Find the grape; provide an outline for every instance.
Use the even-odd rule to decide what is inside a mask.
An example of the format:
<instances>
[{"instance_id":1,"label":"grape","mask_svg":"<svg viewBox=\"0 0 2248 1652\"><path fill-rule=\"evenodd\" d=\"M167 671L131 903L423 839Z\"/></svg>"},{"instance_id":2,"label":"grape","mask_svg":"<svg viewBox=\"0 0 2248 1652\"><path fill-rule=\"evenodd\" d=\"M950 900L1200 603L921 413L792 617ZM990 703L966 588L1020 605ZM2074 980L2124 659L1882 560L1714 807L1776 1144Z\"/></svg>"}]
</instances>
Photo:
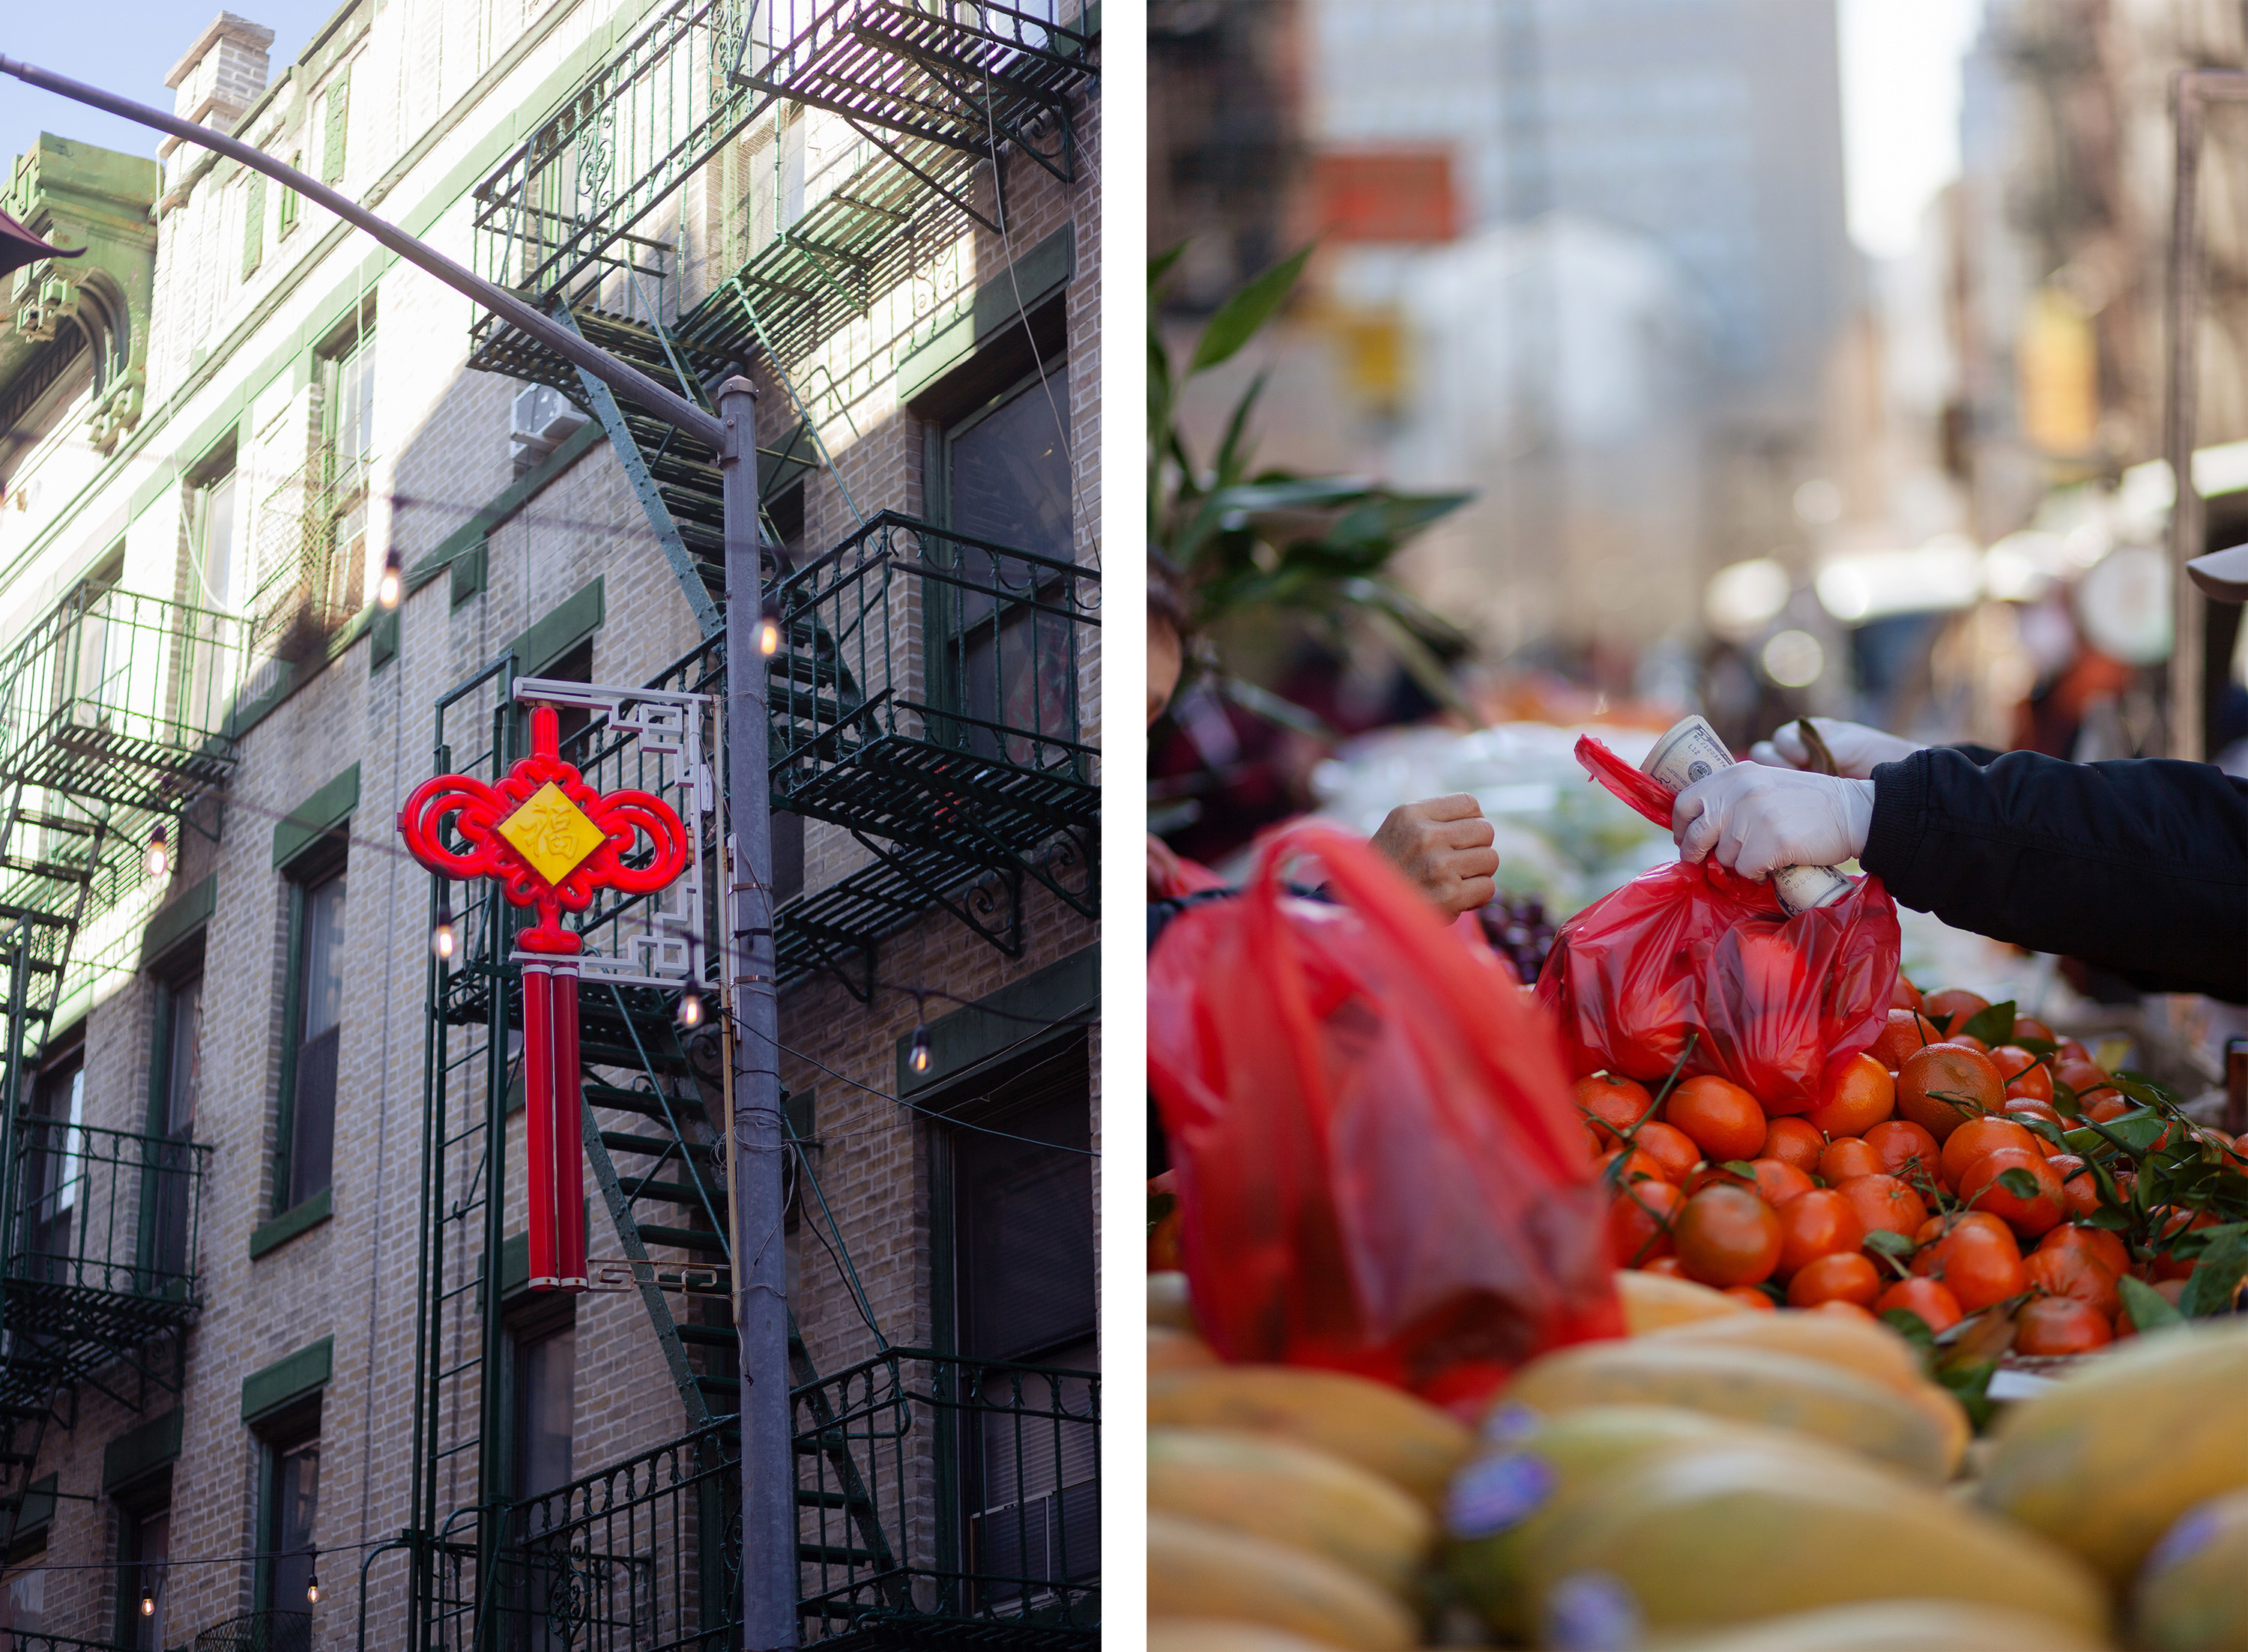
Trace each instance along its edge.
<instances>
[{"instance_id":1,"label":"grape","mask_svg":"<svg viewBox=\"0 0 2248 1652\"><path fill-rule=\"evenodd\" d=\"M1479 919L1489 944L1509 959L1521 979L1526 983L1535 981L1553 943L1556 927L1548 920L1542 901L1535 896L1501 895L1479 911Z\"/></svg>"}]
</instances>

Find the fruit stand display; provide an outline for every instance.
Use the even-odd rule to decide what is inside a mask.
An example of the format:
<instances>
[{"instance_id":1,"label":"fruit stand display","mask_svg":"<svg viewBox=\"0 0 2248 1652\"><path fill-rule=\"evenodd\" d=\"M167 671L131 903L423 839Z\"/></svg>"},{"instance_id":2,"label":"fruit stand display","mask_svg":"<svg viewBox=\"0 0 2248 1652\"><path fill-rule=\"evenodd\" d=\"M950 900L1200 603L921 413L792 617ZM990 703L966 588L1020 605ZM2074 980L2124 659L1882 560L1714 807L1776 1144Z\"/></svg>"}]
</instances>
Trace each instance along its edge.
<instances>
[{"instance_id":1,"label":"fruit stand display","mask_svg":"<svg viewBox=\"0 0 2248 1652\"><path fill-rule=\"evenodd\" d=\"M1422 1336L1412 1381L1341 1357L1254 1354L1255 1324L1198 1315L1193 1296L1217 1265L1192 1203L1226 1183L1189 1161L1149 1189L1149 1645L1159 1652L1308 1652L1317 1648L1539 1647L1573 1652L2248 1652L2248 1144L2189 1116L2180 1093L2142 1071L2106 1069L2066 1032L1963 987L1922 991L1896 969L1893 938L1866 1038L1827 1048L1788 1094L1745 1088L1688 1032L1665 1069L1553 1065L1552 1113L1576 1132L1626 1334L1606 1334L1580 1303L1574 1330L1530 1343L1495 1386L1448 1387L1424 1369L1443 1337ZM1151 974L1150 1069L1168 1121L1283 1080L1271 1068L1217 1059L1253 1016L1183 1013L1175 963L1160 952ZM1306 1164L1346 1143L1291 1234L1336 1222L1334 1293L1366 1272L1349 1203L1411 1146L1348 1128L1348 1083L1305 1093L1345 1123L1308 1128ZM1383 998L1384 965L1331 913L1290 921L1327 948L1302 974L1338 1072L1401 1003ZM1453 931L1389 925L1463 975L1481 968ZM1546 1046L1552 1025L1516 1019L1524 991L1505 987L1507 1038ZM1238 921L1276 949L1285 936L1278 904ZM1529 1226L1551 1240L1568 1177L1547 1169L1557 1194ZM1271 1286L1271 1301L1317 1302L1299 1277ZM1547 1057L1532 1051L1513 1073L1532 1093ZM1414 1244L1412 1212L1389 1211L1385 1233ZM1468 1077L1468 1062L1426 1032L1422 1044ZM1775 911L1759 934L1806 934Z\"/></svg>"}]
</instances>

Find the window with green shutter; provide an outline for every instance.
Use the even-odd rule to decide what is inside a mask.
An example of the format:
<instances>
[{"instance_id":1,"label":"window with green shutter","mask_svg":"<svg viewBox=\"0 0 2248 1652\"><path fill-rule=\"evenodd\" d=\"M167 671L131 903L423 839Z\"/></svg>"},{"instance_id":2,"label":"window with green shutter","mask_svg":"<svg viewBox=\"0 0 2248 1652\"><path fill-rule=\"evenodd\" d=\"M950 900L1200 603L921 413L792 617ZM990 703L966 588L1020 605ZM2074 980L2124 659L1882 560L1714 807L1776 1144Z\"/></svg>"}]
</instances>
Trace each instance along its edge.
<instances>
[{"instance_id":1,"label":"window with green shutter","mask_svg":"<svg viewBox=\"0 0 2248 1652\"><path fill-rule=\"evenodd\" d=\"M345 145L349 89L348 67L339 71L326 93L326 111L324 120L324 149L321 181L332 185L342 181L345 165Z\"/></svg>"},{"instance_id":2,"label":"window with green shutter","mask_svg":"<svg viewBox=\"0 0 2248 1652\"><path fill-rule=\"evenodd\" d=\"M243 274L245 278L258 268L263 257L263 233L264 226L266 180L261 174L253 173L249 175L245 195L244 233L243 257Z\"/></svg>"},{"instance_id":3,"label":"window with green shutter","mask_svg":"<svg viewBox=\"0 0 2248 1652\"><path fill-rule=\"evenodd\" d=\"M281 192L278 203L278 237L284 238L295 228L298 220L299 197L295 190L284 189ZM303 162L302 153L291 154L289 164L292 170L301 170Z\"/></svg>"}]
</instances>

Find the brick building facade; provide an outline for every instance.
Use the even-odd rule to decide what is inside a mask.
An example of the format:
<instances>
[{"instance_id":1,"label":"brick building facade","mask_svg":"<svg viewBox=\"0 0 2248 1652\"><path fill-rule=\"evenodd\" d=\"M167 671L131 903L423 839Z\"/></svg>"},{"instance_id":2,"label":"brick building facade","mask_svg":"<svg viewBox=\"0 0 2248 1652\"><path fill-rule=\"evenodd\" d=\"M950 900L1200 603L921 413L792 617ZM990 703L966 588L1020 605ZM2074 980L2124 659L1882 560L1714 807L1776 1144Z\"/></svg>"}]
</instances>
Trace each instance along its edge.
<instances>
[{"instance_id":1,"label":"brick building facade","mask_svg":"<svg viewBox=\"0 0 2248 1652\"><path fill-rule=\"evenodd\" d=\"M589 1048L590 1235L607 1285L577 1297L520 1290L524 1146L507 1026L458 1008L479 956L504 1001L512 975L477 932L456 976L431 965L432 879L401 852L393 819L434 764L439 700L498 666L445 714L456 764L489 748L511 676L718 687L691 475L566 374L539 400L466 301L268 180L168 138L157 166L42 136L5 207L56 244L101 250L18 274L0 367L0 638L12 653L0 905L14 919L4 1281L1 1620L18 1647L556 1645L728 1645L731 1376L717 1088L684 1033L635 1069L605 1059L674 1025L646 992ZM729 362L758 385L763 506L790 616L771 682L808 683L812 737L776 779L782 1062L795 1130L787 1251L798 1356L804 1635L840 1645L913 1645L971 1621L1066 1646L1097 1635L1097 1380L1093 1341L1099 1036L1091 805L1100 740L1097 28L1071 4L886 58L881 92L944 85L951 52L984 53L984 155L838 109L824 36L871 8L514 0L469 11L354 0L292 65L269 65L270 31L223 12L173 72L176 108L321 177L442 250L641 347L707 392ZM606 99L620 131L646 119L683 138L666 175L634 196L628 134L601 175L580 132L571 210L623 250L523 279L525 234L491 205L552 157L542 139ZM817 1442L816 1420L871 1395L907 1428L893 1457ZM1043 786L1044 826L998 827L973 789L995 778ZM853 812L887 785L876 748L922 763L885 835ZM595 1532L586 1511L627 1483L645 1493L625 1527ZM1027 115L994 105L1008 72L1046 79ZM846 680L849 623L883 635ZM1020 1418L1065 1443L1028 1462ZM374 600L387 561L405 574L394 612ZM826 269L822 289L773 273L787 259ZM961 785L966 826L927 788ZM650 89L690 66L684 103Z\"/></svg>"}]
</instances>

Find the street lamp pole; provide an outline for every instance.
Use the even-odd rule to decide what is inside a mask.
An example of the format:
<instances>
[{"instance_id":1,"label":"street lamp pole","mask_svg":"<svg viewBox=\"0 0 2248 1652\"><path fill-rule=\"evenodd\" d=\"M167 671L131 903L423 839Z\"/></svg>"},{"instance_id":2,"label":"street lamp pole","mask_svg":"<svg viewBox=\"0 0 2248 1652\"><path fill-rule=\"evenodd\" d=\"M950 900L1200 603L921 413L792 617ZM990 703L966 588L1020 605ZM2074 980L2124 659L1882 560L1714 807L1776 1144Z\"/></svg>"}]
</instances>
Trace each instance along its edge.
<instances>
[{"instance_id":1,"label":"street lamp pole","mask_svg":"<svg viewBox=\"0 0 2248 1652\"><path fill-rule=\"evenodd\" d=\"M787 1652L797 1646L797 1526L784 1250L781 1243L785 1147L779 1106L776 984L770 893L771 874L764 659L757 644L762 613L756 489L754 388L738 375L721 386L716 416L312 177L223 134L0 54L0 73L211 149L284 185L541 343L612 389L716 449L723 476L728 720L727 813L732 837L723 990L737 1022L731 1120L737 1179L733 1285L741 1343L743 1644L747 1652Z\"/></svg>"}]
</instances>

